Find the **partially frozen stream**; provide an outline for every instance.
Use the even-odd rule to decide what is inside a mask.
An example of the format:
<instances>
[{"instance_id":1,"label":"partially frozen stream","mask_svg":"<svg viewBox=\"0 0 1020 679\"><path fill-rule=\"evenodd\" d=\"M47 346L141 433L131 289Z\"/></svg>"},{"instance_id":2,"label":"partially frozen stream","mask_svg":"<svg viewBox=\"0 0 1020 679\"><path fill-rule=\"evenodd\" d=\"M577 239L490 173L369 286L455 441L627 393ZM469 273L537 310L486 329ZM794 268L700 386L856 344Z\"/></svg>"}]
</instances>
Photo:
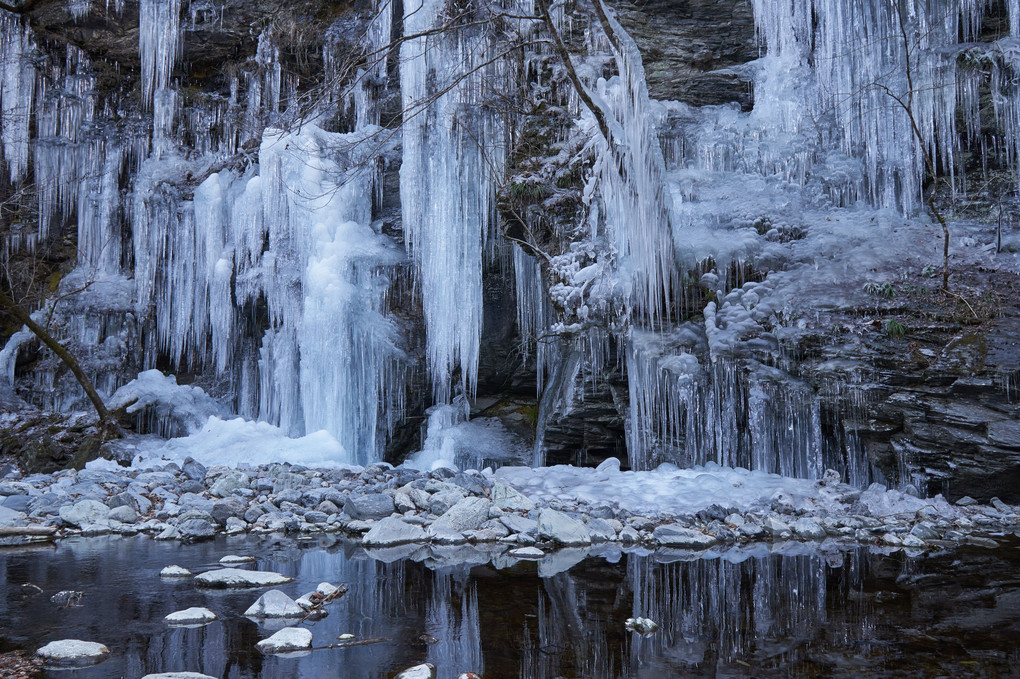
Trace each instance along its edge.
<instances>
[{"instance_id":1,"label":"partially frozen stream","mask_svg":"<svg viewBox=\"0 0 1020 679\"><path fill-rule=\"evenodd\" d=\"M391 677L397 671L423 661L435 663L440 679L471 670L484 677L846 676L1011 676L1020 663L1020 539L999 535L1000 549L965 547L931 555L862 547L841 551L821 551L825 545L786 543L743 547L696 557L687 552L622 552L612 545L575 563L583 552L560 551L539 562L488 561L489 555L473 547L407 547L372 551L328 537L302 543L291 539L224 538L192 545L166 544L143 537L71 538L51 546L0 550L0 651L37 648L51 640L70 638L100 641L111 648L111 658L90 669L52 671L45 676L138 678L149 672L189 670L220 677ZM157 573L172 562L196 572L213 567L226 554L257 554L257 568L295 577L280 589L295 598L325 580L351 587L323 621L301 623L313 631L315 647L330 645L344 632L375 644L317 651L298 657L262 657L254 645L272 631L242 616L261 590L198 590L190 580L165 580ZM190 606L210 607L221 619L201 628L169 628L162 617ZM624 629L625 620L637 614L655 619L663 627L646 639ZM67 589L84 591L80 607L61 608L50 601L51 594Z\"/></svg>"}]
</instances>

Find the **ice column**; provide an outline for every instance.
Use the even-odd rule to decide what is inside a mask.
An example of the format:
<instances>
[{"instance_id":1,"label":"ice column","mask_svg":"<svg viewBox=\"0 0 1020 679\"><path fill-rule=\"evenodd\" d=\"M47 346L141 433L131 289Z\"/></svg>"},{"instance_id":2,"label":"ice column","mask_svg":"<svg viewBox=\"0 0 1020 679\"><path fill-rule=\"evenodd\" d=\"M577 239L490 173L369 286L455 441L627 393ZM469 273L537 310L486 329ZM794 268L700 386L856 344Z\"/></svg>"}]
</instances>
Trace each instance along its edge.
<instances>
[{"instance_id":1,"label":"ice column","mask_svg":"<svg viewBox=\"0 0 1020 679\"><path fill-rule=\"evenodd\" d=\"M403 161L400 172L403 227L421 288L426 328L427 366L432 378L436 401L449 403L456 381L459 388L471 395L477 379L480 334L482 322L482 250L485 236L494 215L494 168L502 167L502 136L498 119L481 105L496 68L484 63L490 58L486 36L457 28L405 41L401 48L401 82L404 114L403 129ZM447 21L441 13L447 4L440 0L404 3L404 35L423 33Z\"/></svg>"}]
</instances>

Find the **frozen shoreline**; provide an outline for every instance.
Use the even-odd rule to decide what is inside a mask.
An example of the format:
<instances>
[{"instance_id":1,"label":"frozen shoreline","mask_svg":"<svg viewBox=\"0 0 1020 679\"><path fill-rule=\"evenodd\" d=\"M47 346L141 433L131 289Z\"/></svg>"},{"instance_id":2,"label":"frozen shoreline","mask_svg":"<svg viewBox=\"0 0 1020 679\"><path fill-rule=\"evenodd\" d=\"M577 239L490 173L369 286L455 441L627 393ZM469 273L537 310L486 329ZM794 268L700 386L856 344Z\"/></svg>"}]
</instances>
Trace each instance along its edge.
<instances>
[{"instance_id":1,"label":"frozen shoreline","mask_svg":"<svg viewBox=\"0 0 1020 679\"><path fill-rule=\"evenodd\" d=\"M988 506L965 500L953 505L940 496L924 499L875 485L863 491L841 483L831 474L815 482L711 465L684 470L667 465L649 472L623 472L614 459L597 468L555 467L513 467L459 472L445 468L426 472L379 463L366 467L310 468L286 464L208 468L190 458L183 463L150 461L148 468L124 467L103 459L89 464L85 470L23 476L15 470L0 481L0 544L18 544L73 536L148 534L158 540L193 541L226 535L290 533L295 535L342 534L377 549L420 546L490 545L498 552L537 547L544 550L605 544L648 549L720 550L757 542L828 541L924 551L955 544L996 545L993 537L1020 531L1020 508L994 500Z\"/></svg>"}]
</instances>

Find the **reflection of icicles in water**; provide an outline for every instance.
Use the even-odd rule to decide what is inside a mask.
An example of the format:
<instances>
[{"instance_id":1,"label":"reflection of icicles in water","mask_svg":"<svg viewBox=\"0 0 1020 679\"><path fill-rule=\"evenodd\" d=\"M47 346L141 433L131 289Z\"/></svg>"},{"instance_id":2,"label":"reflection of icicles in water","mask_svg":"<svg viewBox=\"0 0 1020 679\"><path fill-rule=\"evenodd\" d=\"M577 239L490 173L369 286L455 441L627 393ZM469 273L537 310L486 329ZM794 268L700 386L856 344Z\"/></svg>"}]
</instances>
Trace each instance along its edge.
<instances>
[{"instance_id":1,"label":"reflection of icicles in water","mask_svg":"<svg viewBox=\"0 0 1020 679\"><path fill-rule=\"evenodd\" d=\"M466 670L484 675L484 663L481 644L481 635L476 584L466 577L460 577L449 571L441 571L434 574L431 595L425 616L425 631L437 639L437 643L429 645L427 660L436 666L437 679L452 679Z\"/></svg>"},{"instance_id":2,"label":"reflection of icicles in water","mask_svg":"<svg viewBox=\"0 0 1020 679\"><path fill-rule=\"evenodd\" d=\"M628 577L633 595L633 615L651 618L662 628L646 639L634 633L630 652L632 668L645 667L651 658L673 670L712 661L725 663L754 655L770 656L783 651L794 640L811 638L818 625L825 620L826 564L818 555L802 556L770 555L766 547L752 554L729 554L729 558L701 559L658 564L651 558L632 558L628 563Z\"/></svg>"}]
</instances>

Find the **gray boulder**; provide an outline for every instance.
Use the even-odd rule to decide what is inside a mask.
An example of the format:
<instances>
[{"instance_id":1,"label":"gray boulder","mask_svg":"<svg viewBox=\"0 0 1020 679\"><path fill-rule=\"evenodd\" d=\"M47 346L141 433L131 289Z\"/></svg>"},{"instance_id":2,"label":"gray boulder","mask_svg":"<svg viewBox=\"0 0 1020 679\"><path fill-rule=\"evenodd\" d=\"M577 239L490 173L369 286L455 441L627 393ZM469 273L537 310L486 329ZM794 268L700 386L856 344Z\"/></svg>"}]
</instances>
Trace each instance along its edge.
<instances>
[{"instance_id":1,"label":"gray boulder","mask_svg":"<svg viewBox=\"0 0 1020 679\"><path fill-rule=\"evenodd\" d=\"M390 516L396 510L391 496L381 493L368 494L348 497L344 505L344 510L352 519L361 520L377 520Z\"/></svg>"},{"instance_id":2,"label":"gray boulder","mask_svg":"<svg viewBox=\"0 0 1020 679\"><path fill-rule=\"evenodd\" d=\"M108 507L104 504L95 500L87 499L75 503L72 505L65 505L60 508L59 515L63 522L79 527L86 525L94 524L107 519L110 511Z\"/></svg>"},{"instance_id":3,"label":"gray boulder","mask_svg":"<svg viewBox=\"0 0 1020 679\"><path fill-rule=\"evenodd\" d=\"M563 545L587 545L591 543L591 537L586 527L580 522L561 512L549 508L541 509L538 521L538 533L539 539L551 541Z\"/></svg>"},{"instance_id":4,"label":"gray boulder","mask_svg":"<svg viewBox=\"0 0 1020 679\"><path fill-rule=\"evenodd\" d=\"M366 546L389 546L401 544L427 541L427 536L424 530L419 526L408 523L397 517L390 516L382 519L364 535L362 543Z\"/></svg>"},{"instance_id":5,"label":"gray boulder","mask_svg":"<svg viewBox=\"0 0 1020 679\"><path fill-rule=\"evenodd\" d=\"M653 536L656 542L664 546L700 549L706 548L716 543L717 539L713 536L674 523L659 526L654 529Z\"/></svg>"}]
</instances>

